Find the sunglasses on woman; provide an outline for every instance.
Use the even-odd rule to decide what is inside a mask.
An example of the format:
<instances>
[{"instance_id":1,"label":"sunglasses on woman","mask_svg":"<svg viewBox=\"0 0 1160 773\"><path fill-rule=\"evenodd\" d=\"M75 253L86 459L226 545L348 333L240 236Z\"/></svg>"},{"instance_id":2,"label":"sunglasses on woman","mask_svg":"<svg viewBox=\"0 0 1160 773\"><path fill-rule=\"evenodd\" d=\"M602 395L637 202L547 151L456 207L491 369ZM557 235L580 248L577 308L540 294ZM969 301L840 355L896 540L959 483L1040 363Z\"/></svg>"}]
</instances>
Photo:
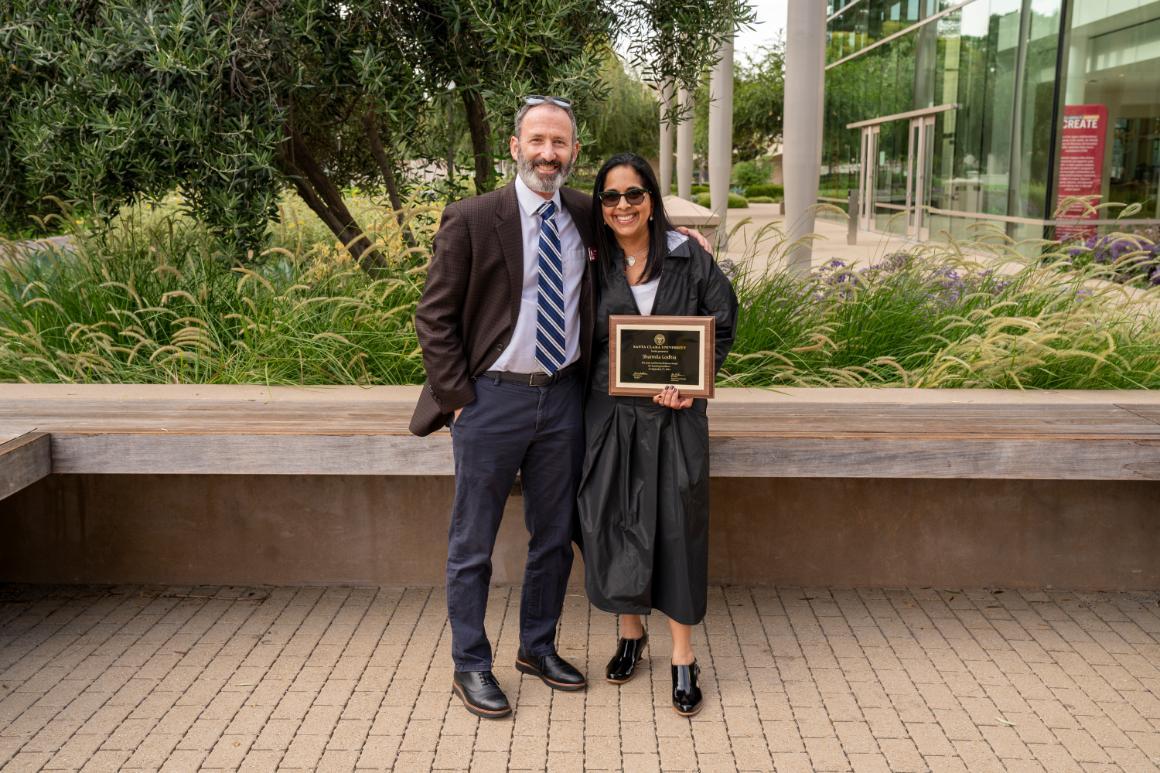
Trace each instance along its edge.
<instances>
[{"instance_id":1,"label":"sunglasses on woman","mask_svg":"<svg viewBox=\"0 0 1160 773\"><path fill-rule=\"evenodd\" d=\"M614 189L605 190L599 193L598 197L605 208L613 208L619 205L621 197L625 198L630 205L640 205L648 194L647 190L637 187L633 187L622 193Z\"/></svg>"}]
</instances>

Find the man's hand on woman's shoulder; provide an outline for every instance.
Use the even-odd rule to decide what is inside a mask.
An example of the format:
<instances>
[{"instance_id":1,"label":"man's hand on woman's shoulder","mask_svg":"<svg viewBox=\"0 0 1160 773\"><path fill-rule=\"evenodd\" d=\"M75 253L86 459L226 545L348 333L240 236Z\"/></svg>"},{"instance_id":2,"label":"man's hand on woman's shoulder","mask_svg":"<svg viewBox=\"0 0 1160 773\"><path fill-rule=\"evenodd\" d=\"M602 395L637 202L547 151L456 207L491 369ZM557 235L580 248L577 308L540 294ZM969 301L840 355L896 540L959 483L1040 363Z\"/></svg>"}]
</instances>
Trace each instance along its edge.
<instances>
[{"instance_id":1,"label":"man's hand on woman's shoulder","mask_svg":"<svg viewBox=\"0 0 1160 773\"><path fill-rule=\"evenodd\" d=\"M698 230L689 228L684 226L677 226L674 230L691 238L705 250L711 254L713 253L713 249L708 240Z\"/></svg>"}]
</instances>

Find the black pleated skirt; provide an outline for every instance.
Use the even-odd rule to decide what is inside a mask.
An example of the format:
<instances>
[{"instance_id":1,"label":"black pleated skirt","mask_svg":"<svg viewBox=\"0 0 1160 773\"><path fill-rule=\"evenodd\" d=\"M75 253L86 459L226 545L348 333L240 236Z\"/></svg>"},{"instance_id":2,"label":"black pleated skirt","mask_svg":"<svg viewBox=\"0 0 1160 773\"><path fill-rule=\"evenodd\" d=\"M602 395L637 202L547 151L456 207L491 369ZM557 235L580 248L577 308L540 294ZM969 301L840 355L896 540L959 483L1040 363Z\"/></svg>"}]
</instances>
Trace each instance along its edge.
<instances>
[{"instance_id":1,"label":"black pleated skirt","mask_svg":"<svg viewBox=\"0 0 1160 773\"><path fill-rule=\"evenodd\" d=\"M605 611L624 614L646 614L655 608L679 623L694 625L702 620L706 611L707 582L709 498L708 426L704 400L697 400L692 408L678 411L658 406L648 398L611 397L602 392L591 392L586 411L586 452L579 494L579 525L582 532L586 589L591 603Z\"/></svg>"}]
</instances>

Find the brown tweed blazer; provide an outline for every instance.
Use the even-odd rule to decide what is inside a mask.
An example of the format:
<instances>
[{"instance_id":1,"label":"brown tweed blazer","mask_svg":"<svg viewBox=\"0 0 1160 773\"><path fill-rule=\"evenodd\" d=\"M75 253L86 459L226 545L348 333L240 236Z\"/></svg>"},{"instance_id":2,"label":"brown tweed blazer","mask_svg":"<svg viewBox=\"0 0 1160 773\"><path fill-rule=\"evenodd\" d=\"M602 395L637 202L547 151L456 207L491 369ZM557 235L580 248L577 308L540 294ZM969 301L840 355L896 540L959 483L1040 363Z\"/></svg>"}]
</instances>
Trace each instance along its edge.
<instances>
[{"instance_id":1,"label":"brown tweed blazer","mask_svg":"<svg viewBox=\"0 0 1160 773\"><path fill-rule=\"evenodd\" d=\"M425 288L416 312L415 325L428 377L410 423L410 432L423 437L448 424L453 411L475 400L473 378L488 370L509 342L519 312L524 272L523 244L516 188L513 182L499 190L450 204L444 211L436 236ZM580 354L585 374L590 363L593 322L591 263L587 261L580 289ZM560 194L586 248L591 246L590 222L591 196L565 187Z\"/></svg>"}]
</instances>

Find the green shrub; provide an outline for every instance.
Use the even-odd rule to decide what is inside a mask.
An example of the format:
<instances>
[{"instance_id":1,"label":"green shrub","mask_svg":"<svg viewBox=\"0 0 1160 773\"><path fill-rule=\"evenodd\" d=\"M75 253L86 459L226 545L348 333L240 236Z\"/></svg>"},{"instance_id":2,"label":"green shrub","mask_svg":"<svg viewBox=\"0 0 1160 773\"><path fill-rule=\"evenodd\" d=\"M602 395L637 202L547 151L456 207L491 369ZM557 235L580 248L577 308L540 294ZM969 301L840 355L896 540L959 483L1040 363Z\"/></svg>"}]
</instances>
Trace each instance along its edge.
<instances>
[{"instance_id":1,"label":"green shrub","mask_svg":"<svg viewBox=\"0 0 1160 773\"><path fill-rule=\"evenodd\" d=\"M748 208L748 200L739 194L729 193L727 208ZM707 208L711 208L711 194L707 192L696 194L692 200L697 204Z\"/></svg>"},{"instance_id":2,"label":"green shrub","mask_svg":"<svg viewBox=\"0 0 1160 773\"><path fill-rule=\"evenodd\" d=\"M710 192L710 186L702 184L695 184L691 186L691 193L695 195L704 193L706 194Z\"/></svg>"},{"instance_id":3,"label":"green shrub","mask_svg":"<svg viewBox=\"0 0 1160 773\"><path fill-rule=\"evenodd\" d=\"M733 165L732 174L732 179L735 184L743 188L768 182L772 172L772 163L766 159L757 159L750 161L742 161Z\"/></svg>"},{"instance_id":4,"label":"green shrub","mask_svg":"<svg viewBox=\"0 0 1160 773\"><path fill-rule=\"evenodd\" d=\"M748 202L752 204L758 204L777 203L777 200L768 196L746 196Z\"/></svg>"},{"instance_id":5,"label":"green shrub","mask_svg":"<svg viewBox=\"0 0 1160 773\"><path fill-rule=\"evenodd\" d=\"M745 187L745 195L751 200L756 196L768 197L781 201L784 197L784 186L775 184L756 184Z\"/></svg>"}]
</instances>

